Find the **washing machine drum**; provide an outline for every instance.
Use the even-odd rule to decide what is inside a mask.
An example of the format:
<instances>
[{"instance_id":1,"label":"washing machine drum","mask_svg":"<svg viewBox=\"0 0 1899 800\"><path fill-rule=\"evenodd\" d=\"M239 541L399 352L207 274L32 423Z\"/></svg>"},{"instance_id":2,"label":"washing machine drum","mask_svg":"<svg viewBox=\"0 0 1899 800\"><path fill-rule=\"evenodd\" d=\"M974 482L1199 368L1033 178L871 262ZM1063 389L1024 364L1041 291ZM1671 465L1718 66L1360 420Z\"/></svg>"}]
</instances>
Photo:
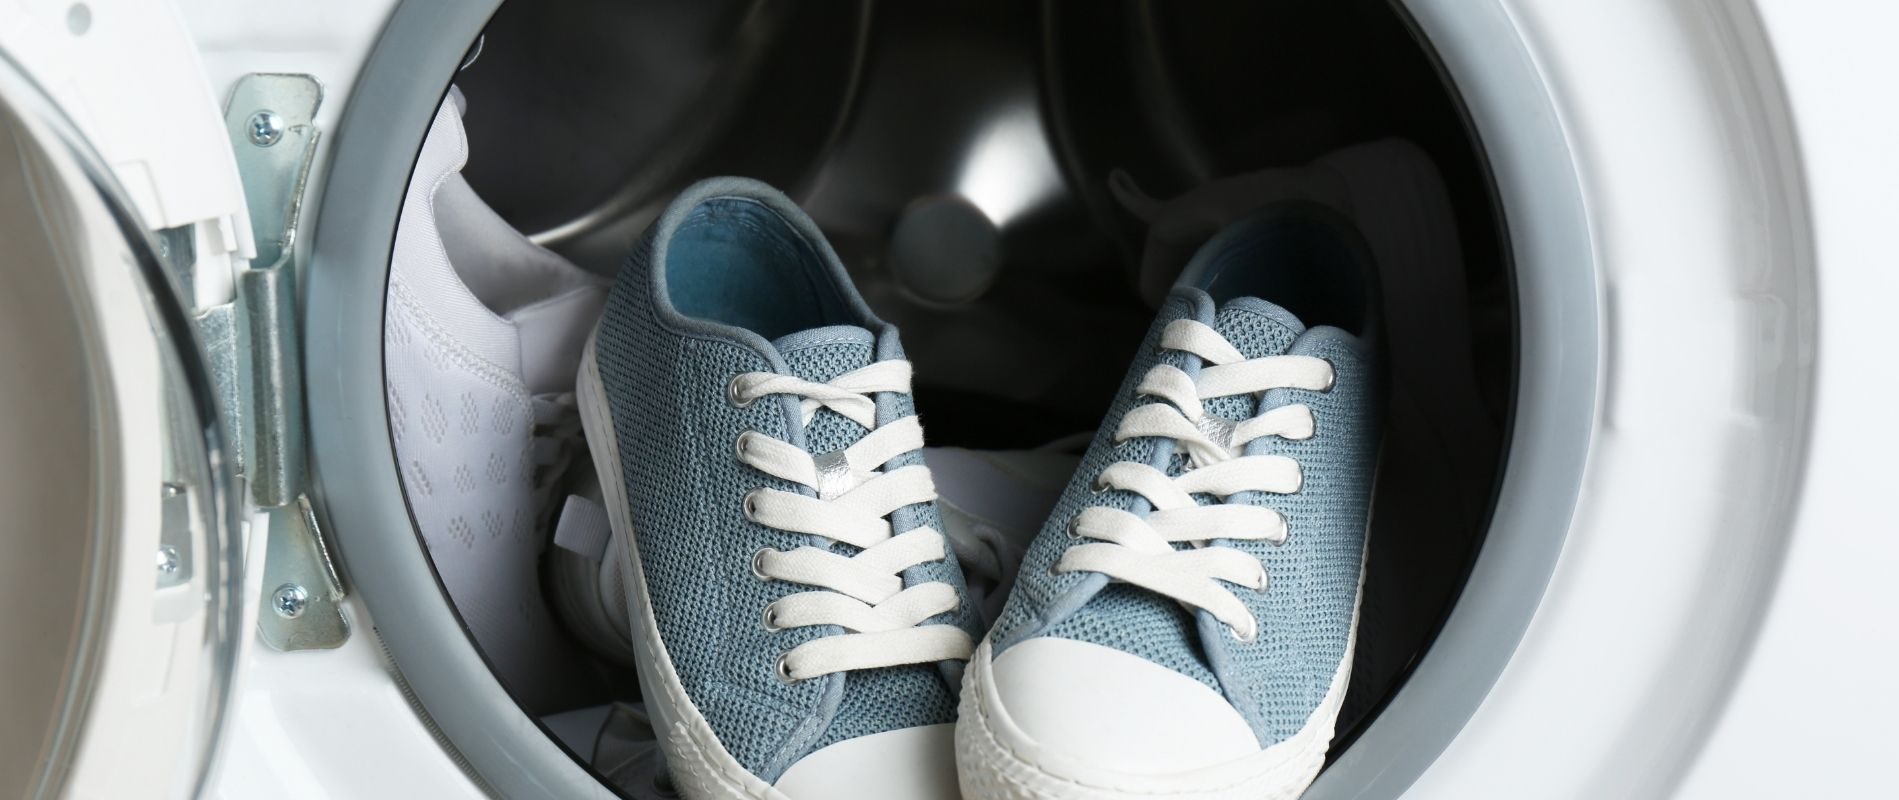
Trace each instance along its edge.
<instances>
[{"instance_id":1,"label":"washing machine drum","mask_svg":"<svg viewBox=\"0 0 1899 800\"><path fill-rule=\"evenodd\" d=\"M1388 395L1356 664L1333 752L1345 752L1425 653L1460 592L1488 529L1510 437L1518 348L1513 272L1497 186L1462 101L1406 18L1381 1L1313 4L983 4L950 8L820 4L514 3L400 47L379 50L353 103L388 113L352 114L337 151L328 203L312 269L311 310L326 336L310 353L312 373L342 377L311 384L314 445L343 558L421 701L483 777L499 746L459 734L525 713L584 758L646 764L594 732L649 738L610 611L591 603L605 536L563 533L566 489L527 492L534 532L519 548L488 547L454 518L516 520L511 509L455 509L422 485L443 483L416 428L426 391L454 377L426 378L428 357L404 355L430 295L405 274L405 253L427 240L500 318L522 304L482 289L480 240L535 264L553 294L599 292L667 199L693 180L722 173L758 176L788 191L824 229L874 310L903 329L949 520L1007 515L1030 537L1075 462L1061 453L1096 427L1160 298L1194 250L1223 225L1275 207L1295 207L1353 229L1377 267ZM1036 478L1006 502L1028 513L994 512L994 491L958 497L954 485L986 464L1026 458ZM588 784L563 751L522 741L506 746L510 763L533 763L534 787ZM576 349L600 304L568 300L567 340ZM607 777L629 793L651 791L651 768ZM492 609L525 607L546 624L503 625ZM389 37L418 24L398 12ZM421 541L385 535L413 524ZM407 85L379 78L409 69ZM1006 586L1006 574L971 581ZM525 393L558 397L558 385Z\"/></svg>"}]
</instances>

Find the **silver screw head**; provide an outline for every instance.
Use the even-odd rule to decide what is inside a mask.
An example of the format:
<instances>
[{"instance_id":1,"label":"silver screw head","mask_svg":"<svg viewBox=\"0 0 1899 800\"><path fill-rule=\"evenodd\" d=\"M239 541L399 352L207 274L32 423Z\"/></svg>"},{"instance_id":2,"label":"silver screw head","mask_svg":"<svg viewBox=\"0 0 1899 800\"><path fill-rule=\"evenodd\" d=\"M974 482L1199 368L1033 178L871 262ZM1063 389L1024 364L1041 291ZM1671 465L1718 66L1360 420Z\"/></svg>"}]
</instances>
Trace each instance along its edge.
<instances>
[{"instance_id":1,"label":"silver screw head","mask_svg":"<svg viewBox=\"0 0 1899 800\"><path fill-rule=\"evenodd\" d=\"M177 573L180 567L180 558L175 546L167 544L159 547L156 553L155 564L157 571L164 575L172 575Z\"/></svg>"},{"instance_id":2,"label":"silver screw head","mask_svg":"<svg viewBox=\"0 0 1899 800\"><path fill-rule=\"evenodd\" d=\"M285 129L285 122L279 114L268 110L259 110L248 119L249 137L253 144L260 147L268 147L277 143L283 136Z\"/></svg>"},{"instance_id":3,"label":"silver screw head","mask_svg":"<svg viewBox=\"0 0 1899 800\"><path fill-rule=\"evenodd\" d=\"M272 604L273 609L278 616L287 619L294 619L301 615L308 605L309 601L309 594L305 588L296 584L284 584L275 591Z\"/></svg>"}]
</instances>

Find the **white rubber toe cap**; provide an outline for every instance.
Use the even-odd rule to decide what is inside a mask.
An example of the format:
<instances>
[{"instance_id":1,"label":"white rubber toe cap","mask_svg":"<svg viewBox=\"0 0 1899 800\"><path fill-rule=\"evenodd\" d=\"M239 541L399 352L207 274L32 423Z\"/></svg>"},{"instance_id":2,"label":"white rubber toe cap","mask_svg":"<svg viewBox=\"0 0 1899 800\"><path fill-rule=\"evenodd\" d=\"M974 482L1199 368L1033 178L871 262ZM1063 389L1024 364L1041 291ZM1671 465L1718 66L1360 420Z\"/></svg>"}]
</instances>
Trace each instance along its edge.
<instances>
[{"instance_id":1,"label":"white rubber toe cap","mask_svg":"<svg viewBox=\"0 0 1899 800\"><path fill-rule=\"evenodd\" d=\"M795 762L772 787L792 800L955 800L960 798L954 752L954 724L940 724L895 730L842 741L823 748Z\"/></svg>"},{"instance_id":2,"label":"white rubber toe cap","mask_svg":"<svg viewBox=\"0 0 1899 800\"><path fill-rule=\"evenodd\" d=\"M992 678L996 698L1015 727L1040 749L1084 763L1107 765L1124 774L1167 774L1228 763L1257 754L1262 750L1248 723L1218 692L1195 680L1144 658L1092 643L1051 637L1041 637L1011 646L993 661Z\"/></svg>"}]
</instances>

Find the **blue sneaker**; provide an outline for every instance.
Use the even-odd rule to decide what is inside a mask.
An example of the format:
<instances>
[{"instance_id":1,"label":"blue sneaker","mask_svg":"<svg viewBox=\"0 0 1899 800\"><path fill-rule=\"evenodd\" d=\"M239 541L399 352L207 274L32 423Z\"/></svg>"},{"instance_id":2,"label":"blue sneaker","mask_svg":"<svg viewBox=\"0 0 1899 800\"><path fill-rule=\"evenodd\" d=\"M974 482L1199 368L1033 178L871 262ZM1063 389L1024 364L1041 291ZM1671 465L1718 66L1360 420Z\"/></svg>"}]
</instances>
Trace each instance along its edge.
<instances>
[{"instance_id":1,"label":"blue sneaker","mask_svg":"<svg viewBox=\"0 0 1899 800\"><path fill-rule=\"evenodd\" d=\"M910 369L893 328L872 315L813 222L782 194L754 181L725 178L696 183L670 206L636 246L619 277L582 362L577 395L622 560L639 679L675 785L689 798L949 798L957 796L953 743L957 681L974 646L975 612L941 530L910 392Z\"/></svg>"},{"instance_id":2,"label":"blue sneaker","mask_svg":"<svg viewBox=\"0 0 1899 800\"><path fill-rule=\"evenodd\" d=\"M1169 296L1075 476L1027 554L1008 605L967 668L957 731L959 771L965 796L1024 798L1290 798L1303 792L1323 764L1350 672L1378 435L1372 266L1354 232L1317 210L1286 206L1225 229L1198 252Z\"/></svg>"}]
</instances>

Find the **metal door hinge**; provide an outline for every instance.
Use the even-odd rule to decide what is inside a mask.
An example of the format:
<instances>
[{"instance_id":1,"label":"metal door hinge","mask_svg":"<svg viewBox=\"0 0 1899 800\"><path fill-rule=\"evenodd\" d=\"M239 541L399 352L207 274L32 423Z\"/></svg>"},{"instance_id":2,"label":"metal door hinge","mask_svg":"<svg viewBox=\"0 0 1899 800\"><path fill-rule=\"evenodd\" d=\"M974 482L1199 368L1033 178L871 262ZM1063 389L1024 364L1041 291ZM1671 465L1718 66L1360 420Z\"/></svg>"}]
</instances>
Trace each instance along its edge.
<instances>
[{"instance_id":1,"label":"metal door hinge","mask_svg":"<svg viewBox=\"0 0 1899 800\"><path fill-rule=\"evenodd\" d=\"M279 650L325 649L340 646L349 637L349 625L340 605L345 595L315 513L306 496L299 496L294 504L271 512L258 630L265 643Z\"/></svg>"},{"instance_id":2,"label":"metal door hinge","mask_svg":"<svg viewBox=\"0 0 1899 800\"><path fill-rule=\"evenodd\" d=\"M319 83L309 75L255 74L241 78L233 90L224 115L244 188L257 253L250 268L238 274L238 300L248 379L244 383L246 479L258 505L274 508L293 502L302 489L305 453L294 247L298 216L319 134L313 120L323 94Z\"/></svg>"},{"instance_id":3,"label":"metal door hinge","mask_svg":"<svg viewBox=\"0 0 1899 800\"><path fill-rule=\"evenodd\" d=\"M228 365L236 396L234 404L243 452L240 463L253 500L270 516L259 633L268 645L284 650L337 647L348 638L349 627L339 603L346 596L305 488L306 441L295 263L295 238L301 206L320 132L314 123L323 88L313 76L294 74L250 74L238 80L225 109L225 119L244 190L257 253L250 266L237 275L236 319L219 320L236 344Z\"/></svg>"}]
</instances>

